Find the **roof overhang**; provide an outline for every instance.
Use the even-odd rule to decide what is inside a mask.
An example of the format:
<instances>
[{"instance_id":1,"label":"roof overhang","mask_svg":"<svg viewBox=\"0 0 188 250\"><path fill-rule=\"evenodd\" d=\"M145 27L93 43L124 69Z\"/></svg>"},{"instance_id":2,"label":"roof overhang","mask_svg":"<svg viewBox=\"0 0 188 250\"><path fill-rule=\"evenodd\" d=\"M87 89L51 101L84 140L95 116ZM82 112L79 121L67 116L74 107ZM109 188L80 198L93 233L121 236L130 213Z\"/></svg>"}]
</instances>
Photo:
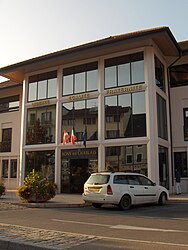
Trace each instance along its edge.
<instances>
[{"instance_id":1,"label":"roof overhang","mask_svg":"<svg viewBox=\"0 0 188 250\"><path fill-rule=\"evenodd\" d=\"M16 82L23 82L25 74L28 73L60 65L78 61L104 55L111 53L128 50L145 46L151 45L151 41L155 43L166 57L178 57L180 53L180 48L178 44L173 35L168 27L160 27L158 28L145 30L116 36L112 36L104 39L89 43L67 49L56 52L38 57L25 61L1 68L0 69L0 75L9 79Z\"/></svg>"}]
</instances>

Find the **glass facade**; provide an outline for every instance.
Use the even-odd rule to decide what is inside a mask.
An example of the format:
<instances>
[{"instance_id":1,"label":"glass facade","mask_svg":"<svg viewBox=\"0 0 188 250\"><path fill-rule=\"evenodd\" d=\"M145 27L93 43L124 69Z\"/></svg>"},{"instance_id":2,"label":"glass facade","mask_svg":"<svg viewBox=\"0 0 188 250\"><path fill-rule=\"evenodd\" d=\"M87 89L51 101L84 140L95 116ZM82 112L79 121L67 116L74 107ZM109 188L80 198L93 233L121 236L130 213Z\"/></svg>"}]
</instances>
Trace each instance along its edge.
<instances>
[{"instance_id":1,"label":"glass facade","mask_svg":"<svg viewBox=\"0 0 188 250\"><path fill-rule=\"evenodd\" d=\"M105 60L105 88L110 88L127 85L134 84L143 83L144 81L144 62L143 53L142 52L129 55L113 58Z\"/></svg>"},{"instance_id":2,"label":"glass facade","mask_svg":"<svg viewBox=\"0 0 188 250\"><path fill-rule=\"evenodd\" d=\"M167 117L166 102L161 96L157 94L157 110L158 126L158 136L163 139L167 140L168 138L167 121Z\"/></svg>"},{"instance_id":3,"label":"glass facade","mask_svg":"<svg viewBox=\"0 0 188 250\"><path fill-rule=\"evenodd\" d=\"M147 175L147 146L145 145L132 145L130 146L122 146L106 147L105 152L105 170L108 171L115 171L132 172L136 172L141 173Z\"/></svg>"},{"instance_id":4,"label":"glass facade","mask_svg":"<svg viewBox=\"0 0 188 250\"><path fill-rule=\"evenodd\" d=\"M44 73L32 76L29 77L28 99L29 102L34 101L47 99L54 98L56 97L57 87L57 71L53 71L45 73Z\"/></svg>"},{"instance_id":5,"label":"glass facade","mask_svg":"<svg viewBox=\"0 0 188 250\"><path fill-rule=\"evenodd\" d=\"M165 75L164 66L159 59L155 56L155 80L156 86L157 86L162 90L165 92Z\"/></svg>"},{"instance_id":6,"label":"glass facade","mask_svg":"<svg viewBox=\"0 0 188 250\"><path fill-rule=\"evenodd\" d=\"M187 152L175 152L174 155L174 168L176 169L180 169L181 175L183 177L188 177L188 167L187 156Z\"/></svg>"},{"instance_id":7,"label":"glass facade","mask_svg":"<svg viewBox=\"0 0 188 250\"><path fill-rule=\"evenodd\" d=\"M61 152L61 191L65 193L82 193L83 191L83 187L86 180L87 180L91 173L98 172L98 148L90 148L86 149L80 148L79 149L63 150Z\"/></svg>"},{"instance_id":8,"label":"glass facade","mask_svg":"<svg viewBox=\"0 0 188 250\"><path fill-rule=\"evenodd\" d=\"M68 68L63 69L63 88L62 86L63 92L62 94L63 96L81 93L98 90L98 65L97 61L92 63L86 64Z\"/></svg>"},{"instance_id":9,"label":"glass facade","mask_svg":"<svg viewBox=\"0 0 188 250\"><path fill-rule=\"evenodd\" d=\"M168 190L169 188L169 171L168 154L168 148L164 147L159 145L158 147L159 153L159 177L160 185L161 185L167 188Z\"/></svg>"},{"instance_id":10,"label":"glass facade","mask_svg":"<svg viewBox=\"0 0 188 250\"><path fill-rule=\"evenodd\" d=\"M89 99L87 100L77 101L75 102L63 103L62 108L62 138L63 136L64 130L65 130L71 135L72 128L74 127L77 139L79 141L83 140L83 135L85 128L87 131L87 140L97 140L98 138L98 100L96 99Z\"/></svg>"},{"instance_id":11,"label":"glass facade","mask_svg":"<svg viewBox=\"0 0 188 250\"><path fill-rule=\"evenodd\" d=\"M56 107L57 106L53 105L52 106L40 107L36 108L28 109L27 114L27 119L26 138L26 144L37 144L54 143L55 141L55 135Z\"/></svg>"},{"instance_id":12,"label":"glass facade","mask_svg":"<svg viewBox=\"0 0 188 250\"><path fill-rule=\"evenodd\" d=\"M183 128L184 132L184 140L187 141L188 141L188 108L184 108L183 110L184 124L184 130Z\"/></svg>"},{"instance_id":13,"label":"glass facade","mask_svg":"<svg viewBox=\"0 0 188 250\"><path fill-rule=\"evenodd\" d=\"M48 177L49 179L54 180L55 178L55 151L51 150L47 150L49 151L38 151L26 152L25 171L25 176L27 176L33 169L38 172L42 172L44 175L44 177Z\"/></svg>"},{"instance_id":14,"label":"glass facade","mask_svg":"<svg viewBox=\"0 0 188 250\"><path fill-rule=\"evenodd\" d=\"M146 136L146 119L145 96L145 92L136 92L138 93L133 93L120 95L112 96L105 97L105 103L106 133L105 137L108 139L116 138L141 137Z\"/></svg>"}]
</instances>

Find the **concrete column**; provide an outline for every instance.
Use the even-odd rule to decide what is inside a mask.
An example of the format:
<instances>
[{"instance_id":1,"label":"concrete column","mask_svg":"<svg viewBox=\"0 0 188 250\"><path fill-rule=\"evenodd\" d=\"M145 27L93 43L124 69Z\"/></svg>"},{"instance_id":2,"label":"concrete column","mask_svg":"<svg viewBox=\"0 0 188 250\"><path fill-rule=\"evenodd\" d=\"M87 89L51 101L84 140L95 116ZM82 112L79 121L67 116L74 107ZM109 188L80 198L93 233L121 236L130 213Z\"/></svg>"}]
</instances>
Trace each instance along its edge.
<instances>
[{"instance_id":1,"label":"concrete column","mask_svg":"<svg viewBox=\"0 0 188 250\"><path fill-rule=\"evenodd\" d=\"M147 153L148 173L148 177L152 179L154 181L158 183L159 183L159 170L158 149L158 137L157 116L156 95L155 73L154 52L154 51L153 47L147 47L145 50L144 56L145 60L145 82L147 85L146 92L145 90L146 98L146 114L147 134L149 141L147 145Z\"/></svg>"},{"instance_id":2,"label":"concrete column","mask_svg":"<svg viewBox=\"0 0 188 250\"><path fill-rule=\"evenodd\" d=\"M26 86L27 82L25 79L23 82L22 103L21 110L21 123L20 140L20 154L19 177L19 185L23 185L24 181L25 173L25 152L24 147L26 138L26 121L27 123L26 114L26 105L25 107L27 95Z\"/></svg>"},{"instance_id":3,"label":"concrete column","mask_svg":"<svg viewBox=\"0 0 188 250\"><path fill-rule=\"evenodd\" d=\"M98 171L102 171L105 170L105 149L103 145L102 144L104 141L105 135L104 130L105 132L105 117L104 102L104 98L103 94L104 88L104 60L100 59L99 62L98 66L99 72L99 78L98 89L99 93L98 100L98 139L99 143L98 152Z\"/></svg>"}]
</instances>

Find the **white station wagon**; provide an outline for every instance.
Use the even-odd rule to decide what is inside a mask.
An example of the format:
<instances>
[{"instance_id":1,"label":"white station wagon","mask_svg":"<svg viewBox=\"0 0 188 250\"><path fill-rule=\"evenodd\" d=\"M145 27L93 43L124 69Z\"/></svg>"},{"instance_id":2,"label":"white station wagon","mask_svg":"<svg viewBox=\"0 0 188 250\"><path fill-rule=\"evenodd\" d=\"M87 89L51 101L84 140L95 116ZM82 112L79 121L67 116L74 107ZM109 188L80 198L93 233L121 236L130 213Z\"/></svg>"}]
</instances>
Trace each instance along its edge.
<instances>
[{"instance_id":1,"label":"white station wagon","mask_svg":"<svg viewBox=\"0 0 188 250\"><path fill-rule=\"evenodd\" d=\"M165 204L169 197L168 190L164 187L156 184L147 177L143 175L135 173L113 172L104 172L100 173L93 173L89 178L84 185L84 192L82 196L84 201L89 202L96 208L100 208L104 204L112 204L117 205L123 210L130 209L131 205L151 203L157 203L161 205Z\"/></svg>"}]
</instances>

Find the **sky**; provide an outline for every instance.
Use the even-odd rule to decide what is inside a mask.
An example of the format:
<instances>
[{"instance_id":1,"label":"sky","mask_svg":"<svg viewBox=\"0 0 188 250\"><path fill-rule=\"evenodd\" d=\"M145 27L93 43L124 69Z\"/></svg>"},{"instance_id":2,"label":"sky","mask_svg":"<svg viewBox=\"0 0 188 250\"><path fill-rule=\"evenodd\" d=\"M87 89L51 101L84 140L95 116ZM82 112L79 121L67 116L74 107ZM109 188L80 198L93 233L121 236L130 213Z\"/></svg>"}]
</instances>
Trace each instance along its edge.
<instances>
[{"instance_id":1,"label":"sky","mask_svg":"<svg viewBox=\"0 0 188 250\"><path fill-rule=\"evenodd\" d=\"M172 32L177 41L188 40L188 17L187 13L188 7L188 0L180 0L176 1L172 0L0 0L0 68L29 59L86 43L102 39L107 37L155 27L168 26Z\"/></svg>"}]
</instances>

